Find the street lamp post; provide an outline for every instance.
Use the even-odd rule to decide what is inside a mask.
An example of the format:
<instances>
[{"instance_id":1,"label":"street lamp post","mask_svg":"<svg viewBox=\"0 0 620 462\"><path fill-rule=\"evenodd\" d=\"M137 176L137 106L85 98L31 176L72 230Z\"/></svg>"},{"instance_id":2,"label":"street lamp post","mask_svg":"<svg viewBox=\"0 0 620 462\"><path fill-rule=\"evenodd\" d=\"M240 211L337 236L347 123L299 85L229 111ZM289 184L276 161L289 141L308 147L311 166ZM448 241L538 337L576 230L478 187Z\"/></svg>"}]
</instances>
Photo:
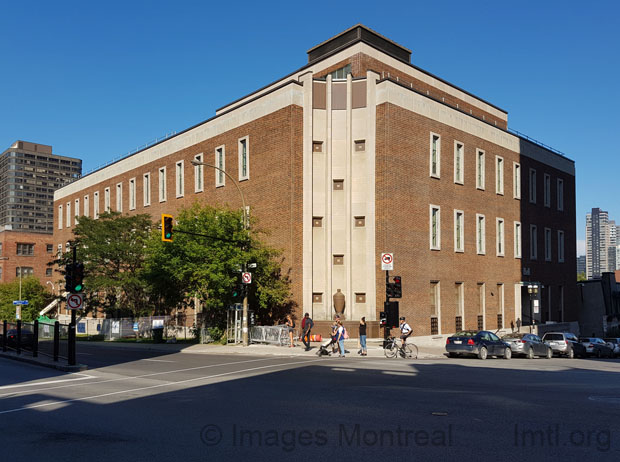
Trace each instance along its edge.
<instances>
[{"instance_id":1,"label":"street lamp post","mask_svg":"<svg viewBox=\"0 0 620 462\"><path fill-rule=\"evenodd\" d=\"M190 163L195 166L205 166L213 168L225 174L233 183L236 187L240 195L243 209L242 211L243 227L244 231L248 229L247 213L244 195L237 181L226 171L214 165L193 159ZM248 302L247 289L244 289L242 323L242 338L243 346L249 346L248 317ZM244 262L243 271L246 272L246 265Z\"/></svg>"}]
</instances>

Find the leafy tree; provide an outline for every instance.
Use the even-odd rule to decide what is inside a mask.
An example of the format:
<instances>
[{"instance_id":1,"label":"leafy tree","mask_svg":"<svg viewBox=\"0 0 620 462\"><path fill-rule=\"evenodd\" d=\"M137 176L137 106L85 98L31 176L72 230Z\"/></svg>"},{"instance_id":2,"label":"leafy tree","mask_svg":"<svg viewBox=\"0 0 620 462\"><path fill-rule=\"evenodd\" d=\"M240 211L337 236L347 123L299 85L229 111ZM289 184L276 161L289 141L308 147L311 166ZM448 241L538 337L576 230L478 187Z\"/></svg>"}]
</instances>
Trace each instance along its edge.
<instances>
[{"instance_id":1,"label":"leafy tree","mask_svg":"<svg viewBox=\"0 0 620 462\"><path fill-rule=\"evenodd\" d=\"M587 281L587 278L585 273L583 272L581 272L577 274L577 281L580 282Z\"/></svg>"},{"instance_id":2,"label":"leafy tree","mask_svg":"<svg viewBox=\"0 0 620 462\"><path fill-rule=\"evenodd\" d=\"M290 293L288 277L281 274L280 264L277 260L278 251L266 245L259 240L260 231L244 229L240 212L196 204L179 212L173 234L174 242L163 242L158 238L151 239L147 252L149 256L145 274L151 290L151 299L158 301L160 310L175 306L188 297L196 297L202 301L207 320L210 325L222 325L226 318L226 307L242 301L233 297L233 289L240 281L240 269L249 263L256 263L257 267L252 269L253 281L249 288L250 307L256 311L259 320L266 321L279 317L291 308Z\"/></svg>"},{"instance_id":3,"label":"leafy tree","mask_svg":"<svg viewBox=\"0 0 620 462\"><path fill-rule=\"evenodd\" d=\"M146 214L128 216L115 212L106 212L97 219L82 216L73 231L75 237L74 244L77 250L77 259L85 264L84 279L86 302L86 309L103 308L106 312L117 316L149 314L151 310L148 298L148 288L143 275L147 245L151 237L153 227L150 215ZM72 261L72 252L66 252L56 263L63 267Z\"/></svg>"},{"instance_id":4,"label":"leafy tree","mask_svg":"<svg viewBox=\"0 0 620 462\"><path fill-rule=\"evenodd\" d=\"M22 300L28 300L29 305L22 305L21 315L23 321L30 322L38 318L38 313L50 303L54 297L48 292L47 288L40 283L39 280L33 277L22 278ZM19 279L12 282L0 284L0 320L15 321L16 306L12 304L14 300L18 300L19 294Z\"/></svg>"}]
</instances>

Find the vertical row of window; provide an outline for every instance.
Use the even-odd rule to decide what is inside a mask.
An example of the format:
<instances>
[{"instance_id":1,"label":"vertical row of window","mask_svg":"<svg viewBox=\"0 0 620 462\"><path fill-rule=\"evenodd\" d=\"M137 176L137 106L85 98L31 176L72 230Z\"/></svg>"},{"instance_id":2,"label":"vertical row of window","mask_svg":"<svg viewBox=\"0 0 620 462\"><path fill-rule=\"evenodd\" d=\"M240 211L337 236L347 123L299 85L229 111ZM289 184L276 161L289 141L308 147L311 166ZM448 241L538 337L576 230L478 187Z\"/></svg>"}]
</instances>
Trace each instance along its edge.
<instances>
[{"instance_id":1,"label":"vertical row of window","mask_svg":"<svg viewBox=\"0 0 620 462\"><path fill-rule=\"evenodd\" d=\"M531 168L529 171L529 202L533 204L537 204L537 171ZM545 173L543 177L543 203L544 207L551 208L551 191L552 185L551 176ZM556 185L556 207L558 211L564 211L564 182L562 178L557 178Z\"/></svg>"}]
</instances>

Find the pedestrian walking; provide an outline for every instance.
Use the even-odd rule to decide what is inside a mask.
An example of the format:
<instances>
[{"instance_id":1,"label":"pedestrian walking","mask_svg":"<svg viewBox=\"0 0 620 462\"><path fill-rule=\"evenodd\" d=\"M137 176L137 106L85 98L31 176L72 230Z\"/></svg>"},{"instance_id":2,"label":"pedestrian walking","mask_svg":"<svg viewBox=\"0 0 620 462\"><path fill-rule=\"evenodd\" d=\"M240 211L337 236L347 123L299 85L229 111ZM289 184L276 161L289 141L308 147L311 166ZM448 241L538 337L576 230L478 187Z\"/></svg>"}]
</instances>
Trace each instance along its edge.
<instances>
[{"instance_id":1,"label":"pedestrian walking","mask_svg":"<svg viewBox=\"0 0 620 462\"><path fill-rule=\"evenodd\" d=\"M310 339L311 331L313 327L313 320L310 318L309 313L305 313L301 326L302 330L302 340L305 346L305 351L310 351Z\"/></svg>"},{"instance_id":2,"label":"pedestrian walking","mask_svg":"<svg viewBox=\"0 0 620 462\"><path fill-rule=\"evenodd\" d=\"M345 357L345 350L344 346L345 334L345 329L341 321L339 319L337 322L338 327L337 330L337 340L339 347L340 352L339 357Z\"/></svg>"},{"instance_id":3,"label":"pedestrian walking","mask_svg":"<svg viewBox=\"0 0 620 462\"><path fill-rule=\"evenodd\" d=\"M289 313L286 317L286 323L285 323L288 328L289 332L290 343L289 347L295 347L293 333L294 333L295 323L291 315Z\"/></svg>"},{"instance_id":4,"label":"pedestrian walking","mask_svg":"<svg viewBox=\"0 0 620 462\"><path fill-rule=\"evenodd\" d=\"M360 349L359 354L362 356L367 356L367 348L366 344L367 334L367 327L365 319L365 317L362 317L360 321L359 330Z\"/></svg>"}]
</instances>

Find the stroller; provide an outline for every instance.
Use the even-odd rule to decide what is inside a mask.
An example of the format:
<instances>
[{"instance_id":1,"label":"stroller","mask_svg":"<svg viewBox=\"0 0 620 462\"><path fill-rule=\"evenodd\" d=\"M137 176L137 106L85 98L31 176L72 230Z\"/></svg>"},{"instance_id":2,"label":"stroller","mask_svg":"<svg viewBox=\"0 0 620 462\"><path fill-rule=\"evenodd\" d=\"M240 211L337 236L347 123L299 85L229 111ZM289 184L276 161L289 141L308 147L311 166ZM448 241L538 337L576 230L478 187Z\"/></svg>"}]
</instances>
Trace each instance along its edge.
<instances>
[{"instance_id":1,"label":"stroller","mask_svg":"<svg viewBox=\"0 0 620 462\"><path fill-rule=\"evenodd\" d=\"M331 336L331 338L321 345L316 353L319 357L324 356L330 356L337 351L338 347L337 342L335 336ZM329 348L331 345L331 349Z\"/></svg>"}]
</instances>

